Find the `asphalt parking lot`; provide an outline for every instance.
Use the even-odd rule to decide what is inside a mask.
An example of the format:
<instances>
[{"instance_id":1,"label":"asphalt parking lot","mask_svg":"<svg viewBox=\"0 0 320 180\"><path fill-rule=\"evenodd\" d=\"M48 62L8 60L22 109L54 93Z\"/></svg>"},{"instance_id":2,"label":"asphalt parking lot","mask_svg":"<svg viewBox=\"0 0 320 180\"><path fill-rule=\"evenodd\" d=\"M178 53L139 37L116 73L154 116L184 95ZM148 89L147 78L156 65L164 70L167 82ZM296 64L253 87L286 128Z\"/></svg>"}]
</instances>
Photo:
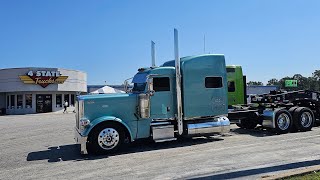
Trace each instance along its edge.
<instances>
[{"instance_id":1,"label":"asphalt parking lot","mask_svg":"<svg viewBox=\"0 0 320 180\"><path fill-rule=\"evenodd\" d=\"M68 114L47 114L0 116L0 179L129 179L196 179L200 178L215 179L255 179L268 176L297 168L305 168L320 164L320 127L314 127L312 131L279 135L263 130L242 130L233 125L230 134L218 137L185 139L177 141L161 143L155 143L143 141L133 143L126 151L110 156L80 156L79 147L73 143L73 129L75 122L74 113Z\"/></svg>"}]
</instances>

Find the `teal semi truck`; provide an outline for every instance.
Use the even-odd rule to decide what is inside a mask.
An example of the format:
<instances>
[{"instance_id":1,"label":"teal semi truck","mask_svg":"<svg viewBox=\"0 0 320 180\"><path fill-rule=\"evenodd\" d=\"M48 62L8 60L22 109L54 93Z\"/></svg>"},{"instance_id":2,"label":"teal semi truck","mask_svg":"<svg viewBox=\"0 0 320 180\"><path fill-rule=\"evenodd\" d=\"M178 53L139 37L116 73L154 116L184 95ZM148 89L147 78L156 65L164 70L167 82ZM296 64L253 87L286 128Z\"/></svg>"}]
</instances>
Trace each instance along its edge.
<instances>
[{"instance_id":1,"label":"teal semi truck","mask_svg":"<svg viewBox=\"0 0 320 180\"><path fill-rule=\"evenodd\" d=\"M76 118L75 139L77 143L81 144L81 153L85 154L89 153L98 154L112 152L116 151L126 144L137 139L150 138L157 142L168 141L174 140L180 136L190 136L225 133L229 132L230 128L230 122L227 117L228 111L227 86L227 76L224 55L205 55L185 57L180 59L178 55L178 44L177 32L175 29L175 67L162 67L140 68L132 80L133 86L131 92L124 94L94 95L86 95L78 97L76 105Z\"/></svg>"},{"instance_id":2,"label":"teal semi truck","mask_svg":"<svg viewBox=\"0 0 320 180\"><path fill-rule=\"evenodd\" d=\"M241 127L250 129L260 124L266 127L275 129L280 133L287 133L291 128L294 122L298 130L310 130L314 121L314 112L307 107L294 106L290 107L270 106L234 105L228 108L228 102L232 104L242 104L245 100L244 80L240 66L230 66L226 67L224 55L215 55L209 54L179 58L177 33L175 29L175 61L169 61L158 67L140 68L132 80L133 86L132 90L124 94L89 95L78 96L76 104L76 118L75 137L76 143L80 144L82 154L92 153L99 154L114 152L123 147L127 144L138 139L151 138L156 142L170 141L182 136L197 136L227 133L230 129L230 121L236 122Z\"/></svg>"}]
</instances>

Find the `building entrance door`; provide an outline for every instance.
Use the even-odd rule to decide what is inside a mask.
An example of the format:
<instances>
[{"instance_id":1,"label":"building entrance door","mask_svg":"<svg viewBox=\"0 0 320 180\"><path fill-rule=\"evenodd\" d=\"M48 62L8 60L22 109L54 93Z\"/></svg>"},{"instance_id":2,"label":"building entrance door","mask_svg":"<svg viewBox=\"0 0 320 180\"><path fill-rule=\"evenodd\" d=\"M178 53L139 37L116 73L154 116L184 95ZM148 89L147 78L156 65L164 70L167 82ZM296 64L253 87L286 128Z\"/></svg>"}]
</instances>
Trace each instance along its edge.
<instances>
[{"instance_id":1,"label":"building entrance door","mask_svg":"<svg viewBox=\"0 0 320 180\"><path fill-rule=\"evenodd\" d=\"M52 112L52 95L42 94L37 94L36 97L36 111L37 113L41 113Z\"/></svg>"}]
</instances>

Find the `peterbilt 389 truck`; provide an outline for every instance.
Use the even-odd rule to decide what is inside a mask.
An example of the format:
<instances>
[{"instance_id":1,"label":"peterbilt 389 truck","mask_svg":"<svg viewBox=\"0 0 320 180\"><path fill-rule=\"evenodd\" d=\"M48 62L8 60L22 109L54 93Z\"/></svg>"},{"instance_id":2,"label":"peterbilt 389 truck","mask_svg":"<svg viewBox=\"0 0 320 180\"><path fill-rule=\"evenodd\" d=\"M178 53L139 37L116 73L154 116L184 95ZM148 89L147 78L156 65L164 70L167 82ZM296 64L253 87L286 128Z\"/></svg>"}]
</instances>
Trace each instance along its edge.
<instances>
[{"instance_id":1,"label":"peterbilt 389 truck","mask_svg":"<svg viewBox=\"0 0 320 180\"><path fill-rule=\"evenodd\" d=\"M140 68L132 80L133 86L132 90L124 94L86 95L77 97L76 108L76 116L75 139L77 143L81 145L81 154L93 153L97 154L114 152L128 143L138 139L151 138L156 142L170 141L182 136L193 136L226 133L230 131L230 121L236 123L239 127L249 129L255 128L259 124L266 128L274 129L278 133L286 133L292 130L301 131L311 130L316 117L319 117L319 104L320 94L315 92L304 92L280 93L273 95L265 95L257 96L252 99L253 104L246 104L245 79L243 75L241 66L226 66L224 55L209 54L179 58L178 51L178 41L177 32L175 29L175 61L169 61L158 67Z\"/></svg>"},{"instance_id":2,"label":"peterbilt 389 truck","mask_svg":"<svg viewBox=\"0 0 320 180\"><path fill-rule=\"evenodd\" d=\"M185 57L180 59L178 55L178 41L177 32L175 29L175 67L162 67L140 68L132 80L133 86L131 92L124 94L89 95L78 96L76 106L76 119L75 138L77 143L81 144L81 153L85 154L89 153L98 154L116 151L127 143L138 139L147 138L151 138L157 142L174 140L180 136L187 136L225 133L230 131L230 123L227 117L228 112L227 85L227 77L224 55L205 55Z\"/></svg>"}]
</instances>

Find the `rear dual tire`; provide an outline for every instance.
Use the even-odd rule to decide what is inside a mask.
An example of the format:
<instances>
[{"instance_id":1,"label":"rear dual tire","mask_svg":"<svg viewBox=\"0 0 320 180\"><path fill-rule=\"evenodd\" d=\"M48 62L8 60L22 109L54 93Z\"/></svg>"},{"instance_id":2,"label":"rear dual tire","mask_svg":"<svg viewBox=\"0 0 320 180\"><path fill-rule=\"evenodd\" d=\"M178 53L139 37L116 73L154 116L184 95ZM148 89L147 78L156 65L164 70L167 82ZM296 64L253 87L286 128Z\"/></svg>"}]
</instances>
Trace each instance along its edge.
<instances>
[{"instance_id":1,"label":"rear dual tire","mask_svg":"<svg viewBox=\"0 0 320 180\"><path fill-rule=\"evenodd\" d=\"M278 109L276 110L275 111L275 129L278 134L283 134L288 133L291 129L293 125L293 120L291 113L285 109Z\"/></svg>"},{"instance_id":2,"label":"rear dual tire","mask_svg":"<svg viewBox=\"0 0 320 180\"><path fill-rule=\"evenodd\" d=\"M310 131L314 125L315 119L314 114L311 109L304 107L300 107L296 109L293 114L294 123L294 127L298 130L303 131Z\"/></svg>"},{"instance_id":3,"label":"rear dual tire","mask_svg":"<svg viewBox=\"0 0 320 180\"><path fill-rule=\"evenodd\" d=\"M300 131L310 131L314 125L315 119L313 112L308 108L304 107L293 107L288 110L284 109L279 109L275 111L275 129L277 133L282 134L288 133L289 131L293 132Z\"/></svg>"}]
</instances>

